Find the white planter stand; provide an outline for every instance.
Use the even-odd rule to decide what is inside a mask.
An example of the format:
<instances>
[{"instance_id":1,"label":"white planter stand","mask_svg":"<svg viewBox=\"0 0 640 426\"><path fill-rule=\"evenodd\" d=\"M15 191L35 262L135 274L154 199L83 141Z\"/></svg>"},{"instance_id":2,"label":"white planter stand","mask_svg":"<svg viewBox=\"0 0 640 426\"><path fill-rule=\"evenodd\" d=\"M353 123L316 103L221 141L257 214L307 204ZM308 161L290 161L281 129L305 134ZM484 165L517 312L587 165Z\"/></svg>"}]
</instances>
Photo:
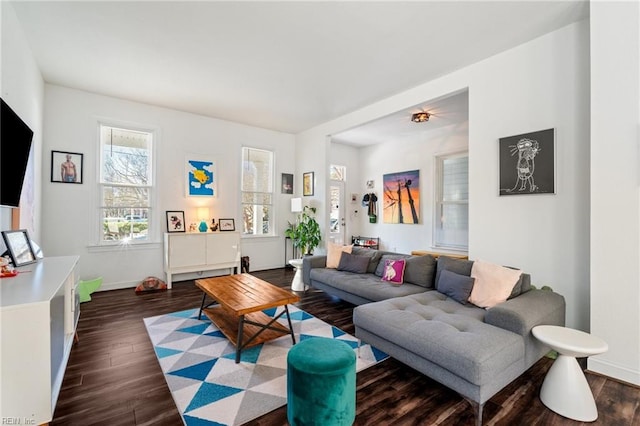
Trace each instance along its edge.
<instances>
[{"instance_id":1,"label":"white planter stand","mask_svg":"<svg viewBox=\"0 0 640 426\"><path fill-rule=\"evenodd\" d=\"M293 291L305 291L305 286L302 277L302 267L303 259L291 259L288 263L296 269L296 271L292 283L291 287Z\"/></svg>"}]
</instances>

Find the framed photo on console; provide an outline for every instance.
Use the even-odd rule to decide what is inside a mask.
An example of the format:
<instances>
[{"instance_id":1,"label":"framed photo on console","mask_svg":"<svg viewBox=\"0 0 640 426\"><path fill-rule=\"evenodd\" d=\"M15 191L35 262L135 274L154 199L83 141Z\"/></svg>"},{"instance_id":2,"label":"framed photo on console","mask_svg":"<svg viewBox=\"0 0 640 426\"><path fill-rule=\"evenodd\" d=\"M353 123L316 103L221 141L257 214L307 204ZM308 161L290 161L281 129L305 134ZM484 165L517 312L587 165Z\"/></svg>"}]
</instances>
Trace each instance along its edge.
<instances>
[{"instance_id":1,"label":"framed photo on console","mask_svg":"<svg viewBox=\"0 0 640 426\"><path fill-rule=\"evenodd\" d=\"M235 231L235 224L234 219L230 218L231 219L219 219L219 230L222 231Z\"/></svg>"},{"instance_id":2,"label":"framed photo on console","mask_svg":"<svg viewBox=\"0 0 640 426\"><path fill-rule=\"evenodd\" d=\"M167 228L167 232L171 233L178 232L185 232L185 224L184 211L166 211Z\"/></svg>"},{"instance_id":3,"label":"framed photo on console","mask_svg":"<svg viewBox=\"0 0 640 426\"><path fill-rule=\"evenodd\" d=\"M37 260L35 253L33 249L26 229L21 229L23 230L2 231L2 236L8 252L14 267L18 267L24 265L36 262Z\"/></svg>"}]
</instances>

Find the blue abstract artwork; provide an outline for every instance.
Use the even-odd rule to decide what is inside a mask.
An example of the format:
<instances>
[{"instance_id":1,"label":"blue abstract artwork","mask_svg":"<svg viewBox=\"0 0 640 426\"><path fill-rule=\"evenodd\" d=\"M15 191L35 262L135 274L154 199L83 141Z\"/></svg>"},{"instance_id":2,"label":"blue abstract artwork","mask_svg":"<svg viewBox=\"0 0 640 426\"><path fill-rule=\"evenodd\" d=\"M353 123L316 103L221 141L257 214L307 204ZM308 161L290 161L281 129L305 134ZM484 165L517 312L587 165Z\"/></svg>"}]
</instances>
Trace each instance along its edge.
<instances>
[{"instance_id":1,"label":"blue abstract artwork","mask_svg":"<svg viewBox=\"0 0 640 426\"><path fill-rule=\"evenodd\" d=\"M216 196L216 191L215 186L216 182L215 169L214 161L196 160L187 160L188 196Z\"/></svg>"}]
</instances>

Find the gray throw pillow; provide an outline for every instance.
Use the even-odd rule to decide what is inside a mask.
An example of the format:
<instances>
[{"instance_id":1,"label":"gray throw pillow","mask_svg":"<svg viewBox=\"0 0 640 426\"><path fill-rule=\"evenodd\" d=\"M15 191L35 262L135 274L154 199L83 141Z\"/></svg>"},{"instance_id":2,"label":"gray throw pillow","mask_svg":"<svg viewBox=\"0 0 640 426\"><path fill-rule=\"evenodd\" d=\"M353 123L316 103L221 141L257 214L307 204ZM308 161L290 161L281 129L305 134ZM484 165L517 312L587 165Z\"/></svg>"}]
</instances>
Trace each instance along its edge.
<instances>
[{"instance_id":1,"label":"gray throw pillow","mask_svg":"<svg viewBox=\"0 0 640 426\"><path fill-rule=\"evenodd\" d=\"M351 253L352 254L360 256L364 256L369 258L369 264L367 270L368 273L373 273L375 272L380 259L382 255L378 250L373 249L354 246Z\"/></svg>"},{"instance_id":2,"label":"gray throw pillow","mask_svg":"<svg viewBox=\"0 0 640 426\"><path fill-rule=\"evenodd\" d=\"M469 276L471 275L471 270L473 265L473 261L461 259L457 259L445 256L439 256L437 261L437 265L435 283L435 288L439 291L439 283L440 275L443 270L448 270L462 275Z\"/></svg>"},{"instance_id":3,"label":"gray throw pillow","mask_svg":"<svg viewBox=\"0 0 640 426\"><path fill-rule=\"evenodd\" d=\"M531 288L531 283L530 274L522 273L518 281L515 285L508 299L511 299L518 296L523 293L528 292Z\"/></svg>"},{"instance_id":4,"label":"gray throw pillow","mask_svg":"<svg viewBox=\"0 0 640 426\"><path fill-rule=\"evenodd\" d=\"M475 279L469 276L462 275L448 270L441 271L438 287L439 292L444 294L462 304L467 304L474 284Z\"/></svg>"},{"instance_id":5,"label":"gray throw pillow","mask_svg":"<svg viewBox=\"0 0 640 426\"><path fill-rule=\"evenodd\" d=\"M385 266L385 261L388 260L397 260L406 259L412 256L404 254L385 254L383 255L382 255L379 261L375 270L375 275L379 277L382 277L384 272Z\"/></svg>"},{"instance_id":6,"label":"gray throw pillow","mask_svg":"<svg viewBox=\"0 0 640 426\"><path fill-rule=\"evenodd\" d=\"M404 282L412 283L427 288L434 288L434 278L436 270L436 261L434 257L427 254L428 255L412 256L406 259L406 263L404 277Z\"/></svg>"},{"instance_id":7,"label":"gray throw pillow","mask_svg":"<svg viewBox=\"0 0 640 426\"><path fill-rule=\"evenodd\" d=\"M341 255L339 263L336 269L339 271L344 271L356 273L361 274L366 273L369 263L370 258L366 256L355 255L343 252Z\"/></svg>"}]
</instances>

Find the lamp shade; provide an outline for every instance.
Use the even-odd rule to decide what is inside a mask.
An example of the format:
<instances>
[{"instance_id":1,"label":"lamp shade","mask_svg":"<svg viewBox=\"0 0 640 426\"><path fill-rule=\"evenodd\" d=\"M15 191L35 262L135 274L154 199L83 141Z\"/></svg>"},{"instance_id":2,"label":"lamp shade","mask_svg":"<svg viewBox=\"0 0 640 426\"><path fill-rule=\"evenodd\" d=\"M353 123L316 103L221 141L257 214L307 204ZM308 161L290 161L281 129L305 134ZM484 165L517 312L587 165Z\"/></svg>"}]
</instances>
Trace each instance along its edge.
<instances>
[{"instance_id":1,"label":"lamp shade","mask_svg":"<svg viewBox=\"0 0 640 426\"><path fill-rule=\"evenodd\" d=\"M296 213L301 212L302 210L302 198L292 198L291 201L291 212Z\"/></svg>"},{"instance_id":2,"label":"lamp shade","mask_svg":"<svg viewBox=\"0 0 640 426\"><path fill-rule=\"evenodd\" d=\"M209 208L207 207L198 207L197 210L197 215L198 219L207 221L209 217Z\"/></svg>"}]
</instances>

